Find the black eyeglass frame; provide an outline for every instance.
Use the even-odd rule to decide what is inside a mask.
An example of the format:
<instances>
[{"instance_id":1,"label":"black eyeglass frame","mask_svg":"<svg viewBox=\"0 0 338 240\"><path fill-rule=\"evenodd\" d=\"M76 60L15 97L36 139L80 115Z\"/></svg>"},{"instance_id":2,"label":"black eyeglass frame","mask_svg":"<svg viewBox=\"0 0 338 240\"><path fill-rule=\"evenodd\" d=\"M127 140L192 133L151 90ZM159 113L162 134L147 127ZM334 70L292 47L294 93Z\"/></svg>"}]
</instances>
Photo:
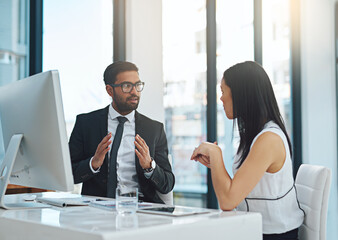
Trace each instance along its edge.
<instances>
[{"instance_id":1,"label":"black eyeglass frame","mask_svg":"<svg viewBox=\"0 0 338 240\"><path fill-rule=\"evenodd\" d=\"M114 88L115 87L121 87L122 92L126 93L130 93L135 86L135 90L138 92L139 92L143 91L145 83L146 82L142 82L140 81L138 82L137 82L134 84L130 82L123 82L119 84L109 84L110 86ZM126 84L127 84L132 86L130 90L131 91L124 91L123 89L123 85L125 85ZM137 86L142 86L142 89L140 90L137 89Z\"/></svg>"}]
</instances>

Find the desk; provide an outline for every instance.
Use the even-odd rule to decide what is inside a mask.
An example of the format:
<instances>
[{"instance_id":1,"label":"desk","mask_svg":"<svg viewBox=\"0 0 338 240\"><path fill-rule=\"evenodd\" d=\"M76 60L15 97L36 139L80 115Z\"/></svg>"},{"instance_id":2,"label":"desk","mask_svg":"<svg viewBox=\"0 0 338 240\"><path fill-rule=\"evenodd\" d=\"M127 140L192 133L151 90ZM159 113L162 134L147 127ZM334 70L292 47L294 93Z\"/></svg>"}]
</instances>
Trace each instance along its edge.
<instances>
[{"instance_id":1,"label":"desk","mask_svg":"<svg viewBox=\"0 0 338 240\"><path fill-rule=\"evenodd\" d=\"M50 191L51 190L47 190L35 188L21 186L12 184L8 184L6 191L6 194L10 194L27 193L34 193Z\"/></svg>"},{"instance_id":2,"label":"desk","mask_svg":"<svg viewBox=\"0 0 338 240\"><path fill-rule=\"evenodd\" d=\"M119 215L115 212L87 206L69 207L63 208L55 207L39 209L5 210L0 208L0 240L15 240L20 239L31 240L43 239L74 240L78 239L85 240L103 240L114 239L133 240L137 239L154 240L170 240L191 239L196 240L201 239L206 240L210 239L215 240L220 239L253 240L262 238L262 222L261 215L257 213L249 213L232 211L228 212L214 211L209 214L204 214L182 217L173 217L138 213L133 215ZM21 199L24 194L10 195L14 200ZM52 194L58 194L49 192L42 195L48 197Z\"/></svg>"}]
</instances>

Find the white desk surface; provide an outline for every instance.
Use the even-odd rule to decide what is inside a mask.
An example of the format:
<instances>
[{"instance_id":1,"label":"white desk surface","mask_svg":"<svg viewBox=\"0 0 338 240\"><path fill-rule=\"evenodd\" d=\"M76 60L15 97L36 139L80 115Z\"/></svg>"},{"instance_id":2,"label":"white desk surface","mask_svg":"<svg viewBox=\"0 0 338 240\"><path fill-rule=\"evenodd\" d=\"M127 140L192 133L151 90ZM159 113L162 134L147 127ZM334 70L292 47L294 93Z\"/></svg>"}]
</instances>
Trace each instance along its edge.
<instances>
[{"instance_id":1,"label":"white desk surface","mask_svg":"<svg viewBox=\"0 0 338 240\"><path fill-rule=\"evenodd\" d=\"M225 212L216 210L209 214L201 214L192 216L176 217L138 213L129 215L119 215L114 211L105 210L97 208L85 206L79 206L75 207L64 207L66 208L55 207L40 209L32 209L8 210L0 209L0 240L18 240L16 239L32 240L44 239L73 240L79 239L83 240L110 239L137 240L141 239L150 240L172 240L189 239L196 240L201 239L205 240L230 239L242 240L253 239L262 239L262 222L261 215L257 213L248 213L235 211ZM25 194L19 194L15 195L9 195L14 202L22 199ZM52 197L58 194L64 197L68 195L57 193L50 193L43 193L43 197ZM40 196L42 194L33 194Z\"/></svg>"}]
</instances>

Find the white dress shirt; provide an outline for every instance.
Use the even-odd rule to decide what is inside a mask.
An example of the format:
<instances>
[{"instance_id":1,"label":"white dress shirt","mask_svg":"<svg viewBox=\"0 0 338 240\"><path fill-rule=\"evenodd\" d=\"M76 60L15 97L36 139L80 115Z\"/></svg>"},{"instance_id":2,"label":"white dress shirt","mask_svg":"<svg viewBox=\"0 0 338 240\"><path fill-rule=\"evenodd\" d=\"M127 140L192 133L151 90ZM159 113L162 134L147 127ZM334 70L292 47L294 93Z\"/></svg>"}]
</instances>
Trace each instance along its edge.
<instances>
[{"instance_id":1,"label":"white dress shirt","mask_svg":"<svg viewBox=\"0 0 338 240\"><path fill-rule=\"evenodd\" d=\"M138 182L135 163L135 143L134 145L135 137L135 111L133 111L127 115L123 116L128 119L124 124L124 128L120 146L118 150L116 167L117 169L117 179L118 181L117 186L138 187ZM112 132L112 141L113 141L117 127L119 123L117 117L121 116L110 104L108 115L108 132ZM108 155L110 159L110 150ZM111 148L112 144L109 146Z\"/></svg>"},{"instance_id":2,"label":"white dress shirt","mask_svg":"<svg viewBox=\"0 0 338 240\"><path fill-rule=\"evenodd\" d=\"M117 157L117 162L116 166L117 170L117 179L118 181L117 186L122 186L135 187L139 188L137 175L136 171L135 160L135 143L134 145L135 137L135 111L133 111L125 116L128 120L124 124L124 128L120 146L118 150ZM115 135L116 130L119 123L117 117L122 116L110 104L108 115L108 132L111 132L112 136L111 138L113 143ZM101 169L94 170L91 165L92 159L91 159L89 164L91 169L93 173L97 173ZM150 178L153 172L148 173L144 173L146 178ZM140 191L139 194L141 196L143 195ZM110 150L108 155L110 159ZM112 143L109 146L111 149Z\"/></svg>"}]
</instances>

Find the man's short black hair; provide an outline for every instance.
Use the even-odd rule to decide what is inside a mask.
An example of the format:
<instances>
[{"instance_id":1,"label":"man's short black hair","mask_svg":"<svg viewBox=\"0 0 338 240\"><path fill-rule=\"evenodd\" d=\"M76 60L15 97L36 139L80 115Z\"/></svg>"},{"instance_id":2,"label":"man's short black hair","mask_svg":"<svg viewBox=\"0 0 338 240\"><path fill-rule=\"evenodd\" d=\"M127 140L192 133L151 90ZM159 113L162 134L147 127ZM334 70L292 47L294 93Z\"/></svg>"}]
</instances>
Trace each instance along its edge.
<instances>
[{"instance_id":1,"label":"man's short black hair","mask_svg":"<svg viewBox=\"0 0 338 240\"><path fill-rule=\"evenodd\" d=\"M104 72L103 78L104 76L104 81L106 85L113 84L116 82L116 77L119 73L129 71L134 71L138 72L138 69L136 65L130 62L124 61L118 61L109 65Z\"/></svg>"}]
</instances>

